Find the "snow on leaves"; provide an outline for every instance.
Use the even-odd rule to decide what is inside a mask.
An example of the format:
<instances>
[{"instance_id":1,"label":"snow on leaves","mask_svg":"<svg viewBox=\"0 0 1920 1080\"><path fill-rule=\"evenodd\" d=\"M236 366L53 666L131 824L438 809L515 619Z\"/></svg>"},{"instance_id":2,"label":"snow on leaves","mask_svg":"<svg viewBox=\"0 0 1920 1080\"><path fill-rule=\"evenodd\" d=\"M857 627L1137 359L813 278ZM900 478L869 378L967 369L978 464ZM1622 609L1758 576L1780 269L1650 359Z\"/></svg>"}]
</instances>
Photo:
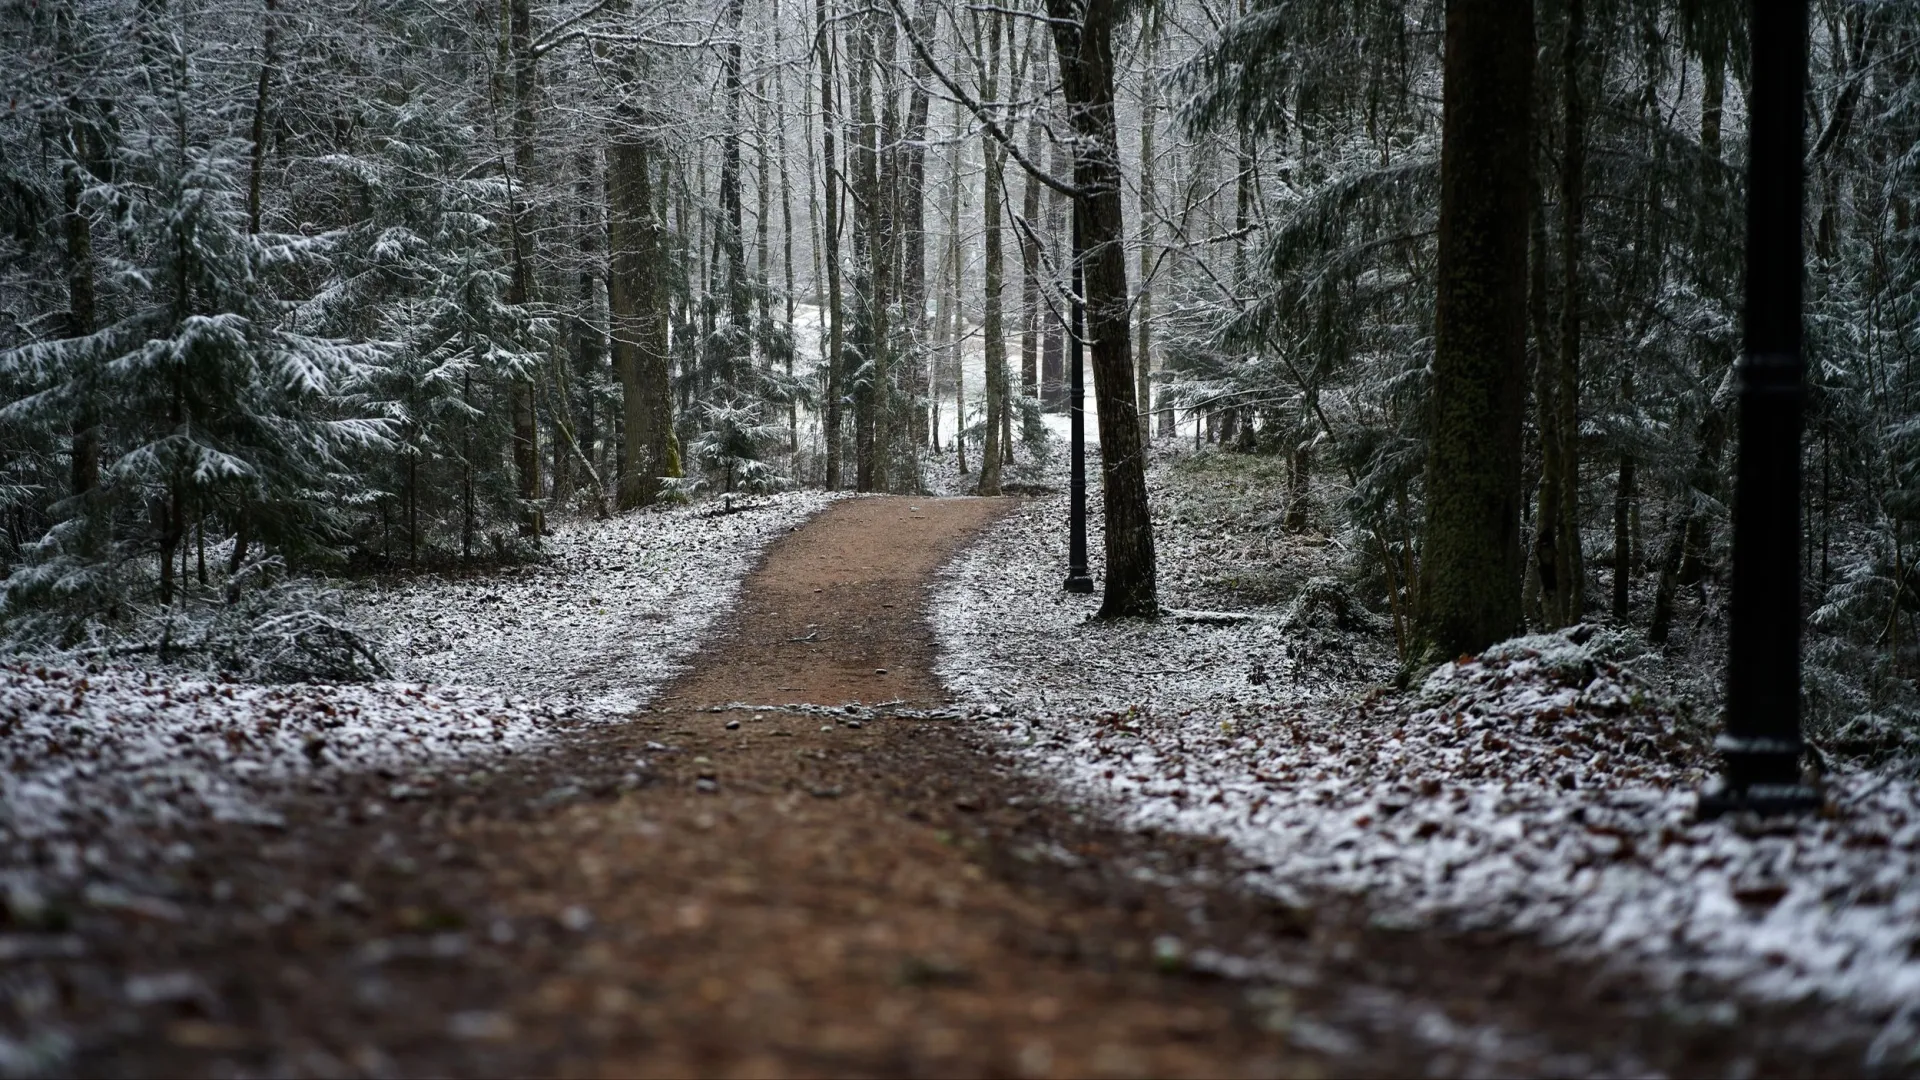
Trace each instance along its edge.
<instances>
[{"instance_id":1,"label":"snow on leaves","mask_svg":"<svg viewBox=\"0 0 1920 1080\"><path fill-rule=\"evenodd\" d=\"M731 606L741 583L769 542L797 527L834 499L827 492L797 491L718 507L710 503L625 515L607 521L570 523L554 530L545 561L522 570L479 578L421 578L371 590L364 597L362 617L382 631L397 676L416 681L510 689L607 717L638 707L677 670L717 617Z\"/></svg>"},{"instance_id":2,"label":"snow on leaves","mask_svg":"<svg viewBox=\"0 0 1920 1080\"><path fill-rule=\"evenodd\" d=\"M1294 625L1278 608L1254 608L1226 626L1167 617L1153 624L1086 623L1092 605L1056 592L1065 528L1060 500L1043 500L1010 517L955 563L931 609L943 649L942 674L959 693L1005 714L998 725L1037 767L1131 826L1222 836L1258 867L1251 884L1284 897L1327 890L1362 897L1387 924L1515 929L1588 956L1629 964L1671 984L1707 976L1769 999L1827 999L1884 1026L1875 1054L1893 1062L1920 1044L1920 786L1901 776L1860 771L1828 775L1831 813L1797 822L1695 821L1697 794L1713 770L1708 726L1607 660L1608 637L1586 632L1516 639L1438 670L1410 693L1366 688L1384 675L1383 656L1358 640ZM1177 535L1159 546L1172 580L1212 576L1205 539Z\"/></svg>"},{"instance_id":3,"label":"snow on leaves","mask_svg":"<svg viewBox=\"0 0 1920 1080\"><path fill-rule=\"evenodd\" d=\"M550 562L507 579L427 580L360 589L361 616L389 628L395 666L416 683L262 685L206 681L122 668L105 670L18 661L0 665L0 862L0 890L27 894L107 875L118 879L171 858L170 827L209 821L277 826L279 798L303 790L328 790L341 774L379 774L388 799L406 799L444 785L484 782L486 766L505 754L537 751L579 724L606 720L639 705L667 679L729 604L763 548L828 503L828 495L796 492L720 513L703 506L643 513L558 529Z\"/></svg>"}]
</instances>

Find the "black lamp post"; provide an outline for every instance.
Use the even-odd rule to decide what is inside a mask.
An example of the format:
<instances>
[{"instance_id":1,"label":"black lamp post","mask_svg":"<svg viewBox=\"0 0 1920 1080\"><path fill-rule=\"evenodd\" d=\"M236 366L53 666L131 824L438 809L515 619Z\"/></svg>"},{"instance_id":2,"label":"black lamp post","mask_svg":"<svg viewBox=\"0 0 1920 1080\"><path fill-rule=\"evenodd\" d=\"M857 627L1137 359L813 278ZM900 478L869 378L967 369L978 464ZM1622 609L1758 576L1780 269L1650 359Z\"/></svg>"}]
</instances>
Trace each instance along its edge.
<instances>
[{"instance_id":1,"label":"black lamp post","mask_svg":"<svg viewBox=\"0 0 1920 1080\"><path fill-rule=\"evenodd\" d=\"M1703 798L1700 811L1707 816L1737 810L1787 814L1818 806L1820 794L1802 780L1800 716L1801 562L1801 467L1805 367L1802 352L1802 282L1803 132L1808 44L1807 0L1753 0L1750 15L1752 61L1744 349L1738 368L1739 437L1735 495L1726 726L1717 743L1724 765L1724 788Z\"/></svg>"},{"instance_id":2,"label":"black lamp post","mask_svg":"<svg viewBox=\"0 0 1920 1080\"><path fill-rule=\"evenodd\" d=\"M1069 364L1070 368L1070 490L1068 574L1063 586L1067 592L1087 594L1094 591L1094 583L1088 571L1086 526L1085 439L1083 352L1083 295L1081 201L1075 196L1072 205L1072 232Z\"/></svg>"}]
</instances>

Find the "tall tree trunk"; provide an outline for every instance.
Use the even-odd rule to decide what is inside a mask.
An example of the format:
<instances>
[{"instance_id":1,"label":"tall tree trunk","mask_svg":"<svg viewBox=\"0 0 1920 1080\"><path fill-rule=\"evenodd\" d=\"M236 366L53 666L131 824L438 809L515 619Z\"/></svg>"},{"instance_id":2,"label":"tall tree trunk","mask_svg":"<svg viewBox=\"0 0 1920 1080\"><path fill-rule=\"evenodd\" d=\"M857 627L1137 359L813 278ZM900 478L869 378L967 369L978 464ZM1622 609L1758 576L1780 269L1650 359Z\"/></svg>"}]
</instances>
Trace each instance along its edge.
<instances>
[{"instance_id":1,"label":"tall tree trunk","mask_svg":"<svg viewBox=\"0 0 1920 1080\"><path fill-rule=\"evenodd\" d=\"M844 381L842 299L839 238L839 175L834 132L839 121L834 108L833 37L829 32L827 0L816 0L816 44L819 51L821 73L822 141L825 265L827 281L827 315L828 329L826 398L822 432L825 445L825 487L836 491L842 484L841 436Z\"/></svg>"},{"instance_id":2,"label":"tall tree trunk","mask_svg":"<svg viewBox=\"0 0 1920 1080\"><path fill-rule=\"evenodd\" d=\"M1625 626L1628 620L1632 563L1631 524L1632 502L1635 492L1635 461L1631 455L1622 454L1619 462L1614 509L1614 538L1611 618L1616 625Z\"/></svg>"},{"instance_id":3,"label":"tall tree trunk","mask_svg":"<svg viewBox=\"0 0 1920 1080\"><path fill-rule=\"evenodd\" d=\"M1161 23L1159 11L1150 9L1143 14L1143 55L1142 62L1139 196L1139 289L1135 309L1138 340L1136 362L1136 398L1140 411L1139 429L1143 443L1151 442L1152 433L1151 396L1153 283L1156 212L1155 118L1158 108L1157 62Z\"/></svg>"},{"instance_id":4,"label":"tall tree trunk","mask_svg":"<svg viewBox=\"0 0 1920 1080\"><path fill-rule=\"evenodd\" d=\"M1042 240L1054 253L1052 264L1056 272L1052 292L1061 302L1061 309L1057 317L1042 316L1041 394L1043 403L1057 410L1066 410L1070 393L1066 372L1066 309L1070 288L1070 262L1073 256L1069 248L1071 212L1067 198L1058 190L1049 189L1046 221L1041 233ZM1073 167L1065 139L1055 138L1051 143L1049 171L1056 176L1070 173Z\"/></svg>"},{"instance_id":5,"label":"tall tree trunk","mask_svg":"<svg viewBox=\"0 0 1920 1080\"><path fill-rule=\"evenodd\" d=\"M1001 193L1004 153L997 138L987 134L982 140L984 167L982 204L984 221L983 236L985 265L982 326L986 392L986 417L981 470L976 493L988 496L999 496L1004 449L1004 429L1008 403L1008 380L1002 312L1003 262ZM987 56L979 87L982 101L997 102L1002 54L1001 16L994 12L974 15L975 53Z\"/></svg>"},{"instance_id":6,"label":"tall tree trunk","mask_svg":"<svg viewBox=\"0 0 1920 1080\"><path fill-rule=\"evenodd\" d=\"M606 475L604 456L597 453L599 443L593 385L607 354L601 315L599 285L604 272L599 256L602 239L602 222L600 216L604 180L597 184L591 154L583 153L579 157L580 172L577 195L579 220L578 243L582 261L578 279L578 310L573 320L574 370L579 378L587 380L583 395L580 440L587 454L595 458L591 466L597 474L596 484L602 484ZM601 504L595 510L603 516L609 508L601 490Z\"/></svg>"},{"instance_id":7,"label":"tall tree trunk","mask_svg":"<svg viewBox=\"0 0 1920 1080\"><path fill-rule=\"evenodd\" d=\"M1580 360L1583 307L1581 263L1583 257L1584 225L1586 114L1583 80L1585 33L1584 0L1568 0L1563 54L1564 154L1561 170L1562 279L1560 344L1558 349L1559 377L1555 403L1558 413L1560 488L1559 554L1564 572L1562 579L1563 623L1578 623L1585 615L1585 567L1580 525Z\"/></svg>"},{"instance_id":8,"label":"tall tree trunk","mask_svg":"<svg viewBox=\"0 0 1920 1080\"><path fill-rule=\"evenodd\" d=\"M508 303L523 310L533 301L532 228L528 187L534 171L536 57L532 48L530 0L509 0L509 45L512 58L513 109L512 124L513 170L510 211L513 247L513 264ZM520 529L523 536L538 537L546 530L539 503L543 495L538 431L531 379L516 376L509 381L509 405L512 427L513 454L522 509Z\"/></svg>"},{"instance_id":9,"label":"tall tree trunk","mask_svg":"<svg viewBox=\"0 0 1920 1080\"><path fill-rule=\"evenodd\" d=\"M1119 12L1115 0L1046 0L1074 142L1074 182L1080 227L1077 256L1083 266L1086 318L1101 438L1106 568L1101 617L1156 617L1159 613L1154 545L1135 399L1118 141L1114 107L1112 31Z\"/></svg>"},{"instance_id":10,"label":"tall tree trunk","mask_svg":"<svg viewBox=\"0 0 1920 1080\"><path fill-rule=\"evenodd\" d=\"M1045 227L1040 217L1043 184L1029 172L1025 175L1019 236L1023 275L1021 330L1021 382L1023 395L1029 397L1041 396L1039 365L1041 322L1041 231ZM1041 124L1037 107L1026 124L1025 154L1029 161L1040 161ZM1045 83L1045 62L1036 56L1029 74L1028 95L1034 101L1042 100Z\"/></svg>"},{"instance_id":11,"label":"tall tree trunk","mask_svg":"<svg viewBox=\"0 0 1920 1080\"><path fill-rule=\"evenodd\" d=\"M623 424L627 446L617 499L622 510L651 504L659 498L660 478L675 472L671 458L672 408L663 272L664 247L652 189L653 153L648 136L622 131L610 144L607 176L610 271L608 280L610 329L612 333L615 366L623 389Z\"/></svg>"},{"instance_id":12,"label":"tall tree trunk","mask_svg":"<svg viewBox=\"0 0 1920 1080\"><path fill-rule=\"evenodd\" d=\"M961 302L961 286L963 261L962 238L959 220L964 169L964 153L959 136L964 129L960 117L960 106L956 101L954 129L955 140L948 220L950 224L947 250L948 280L954 296L950 311L951 321L946 335L951 349L950 363L955 389L955 434L954 443L958 470L963 477L967 471L965 431L967 424L964 371L964 306Z\"/></svg>"},{"instance_id":13,"label":"tall tree trunk","mask_svg":"<svg viewBox=\"0 0 1920 1080\"><path fill-rule=\"evenodd\" d=\"M791 387L795 373L796 333L795 322L794 224L789 145L786 116L785 79L783 75L775 75L774 125L778 142L778 164L782 221L783 311L788 343L785 358L785 374ZM798 454L798 400L789 400L788 407L789 453ZM781 23L778 0L773 0L773 51L776 61L783 55Z\"/></svg>"},{"instance_id":14,"label":"tall tree trunk","mask_svg":"<svg viewBox=\"0 0 1920 1080\"><path fill-rule=\"evenodd\" d=\"M1527 220L1513 211L1528 199L1533 32L1531 7L1497 0L1450 0L1446 13L1434 375L1430 404L1432 426L1426 471L1427 508L1414 654L1429 662L1478 651L1512 632L1520 622L1520 522L1521 442L1526 366Z\"/></svg>"},{"instance_id":15,"label":"tall tree trunk","mask_svg":"<svg viewBox=\"0 0 1920 1080\"><path fill-rule=\"evenodd\" d=\"M961 288L962 248L960 218L965 168L963 106L956 100L953 109L948 195L946 245L942 258L944 287L941 298L941 315L943 350L937 365L942 374L935 379L936 396L947 371L951 371L956 393L954 447L961 475L967 471L964 438L966 423L962 358L963 342L963 308Z\"/></svg>"},{"instance_id":16,"label":"tall tree trunk","mask_svg":"<svg viewBox=\"0 0 1920 1080\"><path fill-rule=\"evenodd\" d=\"M775 316L772 306L772 283L770 231L771 225L771 147L772 143L771 114L764 74L758 81L755 93L756 133L756 245L753 289L756 312L756 335L755 348L763 364L774 337Z\"/></svg>"},{"instance_id":17,"label":"tall tree trunk","mask_svg":"<svg viewBox=\"0 0 1920 1080\"><path fill-rule=\"evenodd\" d=\"M1536 181L1531 186L1529 289L1528 306L1535 348L1534 395L1542 464L1534 523L1534 568L1544 623L1549 629L1567 624L1565 582L1568 575L1560 548L1563 516L1560 414L1557 404L1560 383L1556 336L1548 312L1548 238L1543 201Z\"/></svg>"},{"instance_id":18,"label":"tall tree trunk","mask_svg":"<svg viewBox=\"0 0 1920 1080\"><path fill-rule=\"evenodd\" d=\"M723 343L718 347L716 378L726 391L738 394L746 385L746 367L751 355L751 289L745 260L741 152L744 87L742 76L742 28L745 0L728 0L727 15L730 37L722 52L725 107L725 130L722 135L719 186L720 219L714 257L724 263L724 271L715 277L725 298L728 320Z\"/></svg>"},{"instance_id":19,"label":"tall tree trunk","mask_svg":"<svg viewBox=\"0 0 1920 1080\"><path fill-rule=\"evenodd\" d=\"M906 369L899 375L909 409L905 443L916 451L906 459L915 471L911 488L920 489L917 449L927 443L928 407L921 395L925 388L928 351L926 347L927 326L925 268L925 142L930 104L924 77L916 57L916 73L910 93L905 125L899 143L900 175L897 190L895 218L901 251L899 260L900 304L906 323L903 329L908 340ZM916 32L925 37L932 33L934 7L924 4Z\"/></svg>"},{"instance_id":20,"label":"tall tree trunk","mask_svg":"<svg viewBox=\"0 0 1920 1080\"><path fill-rule=\"evenodd\" d=\"M858 360L851 386L854 409L855 490L862 492L874 491L875 441L879 313L879 284L876 279L880 169L879 122L874 103L873 12L856 19L852 31L851 75L848 90L853 111L848 154L851 173L849 191L852 214L853 264L855 268L853 342Z\"/></svg>"}]
</instances>

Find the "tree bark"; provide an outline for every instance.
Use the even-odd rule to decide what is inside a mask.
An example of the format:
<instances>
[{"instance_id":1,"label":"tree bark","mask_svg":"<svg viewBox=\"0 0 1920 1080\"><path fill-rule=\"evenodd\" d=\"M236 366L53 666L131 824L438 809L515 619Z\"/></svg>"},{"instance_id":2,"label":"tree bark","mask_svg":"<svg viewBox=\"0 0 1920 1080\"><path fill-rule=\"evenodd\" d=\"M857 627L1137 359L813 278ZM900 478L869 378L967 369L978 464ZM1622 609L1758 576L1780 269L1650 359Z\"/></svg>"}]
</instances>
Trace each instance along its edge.
<instances>
[{"instance_id":1,"label":"tree bark","mask_svg":"<svg viewBox=\"0 0 1920 1080\"><path fill-rule=\"evenodd\" d=\"M627 446L618 488L618 503L622 510L653 504L659 498L660 478L674 472L670 458L672 407L662 261L665 257L652 192L652 147L646 137L625 131L611 141L607 174L610 269L608 283L610 324L615 365L623 390L623 425Z\"/></svg>"},{"instance_id":2,"label":"tree bark","mask_svg":"<svg viewBox=\"0 0 1920 1080\"><path fill-rule=\"evenodd\" d=\"M510 209L513 249L513 267L507 303L524 310L531 302L533 289L532 236L527 188L534 171L535 102L536 58L532 48L530 0L509 0L509 42L513 67L512 147L514 163ZM521 510L520 532L524 536L537 537L545 531L541 507L542 483L538 432L531 379L516 376L509 380L509 411L511 416L513 451Z\"/></svg>"},{"instance_id":3,"label":"tree bark","mask_svg":"<svg viewBox=\"0 0 1920 1080\"><path fill-rule=\"evenodd\" d=\"M1139 407L1139 429L1143 444L1150 443L1152 436L1151 394L1153 289L1152 281L1156 226L1155 116L1158 109L1157 61L1161 22L1157 11L1148 10L1143 17L1143 38L1139 194L1139 287L1135 310L1138 339L1137 356L1136 401Z\"/></svg>"},{"instance_id":4,"label":"tree bark","mask_svg":"<svg viewBox=\"0 0 1920 1080\"><path fill-rule=\"evenodd\" d=\"M1564 584L1567 574L1560 548L1563 521L1560 416L1557 404L1560 381L1555 337L1548 312L1548 245L1545 208L1536 182L1532 187L1529 292L1529 311L1535 347L1534 393L1536 422L1542 462L1534 524L1534 566L1544 624L1550 629L1567 623Z\"/></svg>"},{"instance_id":5,"label":"tree bark","mask_svg":"<svg viewBox=\"0 0 1920 1080\"><path fill-rule=\"evenodd\" d=\"M1112 31L1119 12L1115 0L1047 0L1064 95L1074 135L1074 184L1081 228L1077 256L1082 261L1086 320L1101 437L1106 570L1100 617L1155 617L1159 614L1154 547L1134 386L1119 155L1114 103Z\"/></svg>"},{"instance_id":6,"label":"tree bark","mask_svg":"<svg viewBox=\"0 0 1920 1080\"><path fill-rule=\"evenodd\" d=\"M916 57L916 74L910 94L899 150L900 166L895 218L900 236L899 290L908 343L906 369L899 375L908 411L905 444L914 451L906 460L915 469L911 487L920 489L918 448L927 443L929 418L926 400L922 397L927 379L927 305L925 273L925 184L926 136L930 102ZM932 32L934 9L929 5L922 8L921 25L915 31L925 36Z\"/></svg>"},{"instance_id":7,"label":"tree bark","mask_svg":"<svg viewBox=\"0 0 1920 1080\"><path fill-rule=\"evenodd\" d=\"M1443 136L1438 244L1434 380L1430 403L1432 425L1425 480L1427 502L1415 655L1429 662L1478 651L1513 632L1520 620L1520 470L1526 365L1527 219L1513 212L1528 200L1533 32L1531 7L1495 0L1453 0L1447 7L1443 68Z\"/></svg>"},{"instance_id":8,"label":"tree bark","mask_svg":"<svg viewBox=\"0 0 1920 1080\"><path fill-rule=\"evenodd\" d=\"M1585 48L1584 0L1568 0L1563 54L1564 150L1561 178L1562 271L1560 344L1557 353L1559 377L1555 403L1558 413L1560 489L1559 553L1562 565L1562 619L1565 624L1579 623L1585 614L1585 568L1580 526L1580 360L1583 308L1581 262L1583 257L1584 227L1586 113L1582 73Z\"/></svg>"},{"instance_id":9,"label":"tree bark","mask_svg":"<svg viewBox=\"0 0 1920 1080\"><path fill-rule=\"evenodd\" d=\"M785 109L784 80L776 79L776 86L781 88L776 95L775 125L778 141L782 225L783 295L784 324L789 335L785 359L785 373L791 386L795 370L795 317L794 226L789 151ZM789 452L797 454L799 448L798 403L791 399L788 404ZM776 29L775 42L776 56L780 51L780 35Z\"/></svg>"},{"instance_id":10,"label":"tree bark","mask_svg":"<svg viewBox=\"0 0 1920 1080\"><path fill-rule=\"evenodd\" d=\"M1001 194L1004 153L997 139L987 134L981 139L984 163L983 194L984 291L982 325L986 396L985 430L977 495L999 496L1005 443L1003 434L1009 401L1002 305L1004 277ZM979 83L982 101L993 102L998 98L1002 51L1001 16L993 11L975 17L976 52L981 52L981 35L985 35L986 68Z\"/></svg>"},{"instance_id":11,"label":"tree bark","mask_svg":"<svg viewBox=\"0 0 1920 1080\"><path fill-rule=\"evenodd\" d=\"M828 330L826 400L823 421L825 487L836 491L842 484L841 435L844 386L842 299L839 236L839 176L834 133L838 120L834 108L833 39L829 32L827 0L816 0L816 40L820 56L825 267L827 280L827 312Z\"/></svg>"},{"instance_id":12,"label":"tree bark","mask_svg":"<svg viewBox=\"0 0 1920 1080\"><path fill-rule=\"evenodd\" d=\"M751 355L751 289L744 249L744 221L741 150L744 86L742 77L743 49L741 38L745 0L728 0L726 12L731 36L722 51L722 78L725 101L725 129L722 135L718 199L721 211L714 257L725 264L723 272L715 276L724 296L728 321L716 356L718 367L713 377L726 391L738 393L746 389Z\"/></svg>"},{"instance_id":13,"label":"tree bark","mask_svg":"<svg viewBox=\"0 0 1920 1080\"><path fill-rule=\"evenodd\" d=\"M1042 183L1029 172L1025 177L1022 199L1022 221L1018 236L1023 272L1021 329L1021 383L1023 396L1034 397L1041 394L1039 373L1041 324L1041 264L1040 231L1044 226L1040 218ZM1028 119L1025 152L1029 160L1038 161L1040 157L1041 124L1037 113ZM1036 101L1041 98L1044 85L1044 65L1036 57L1028 81L1029 96Z\"/></svg>"}]
</instances>

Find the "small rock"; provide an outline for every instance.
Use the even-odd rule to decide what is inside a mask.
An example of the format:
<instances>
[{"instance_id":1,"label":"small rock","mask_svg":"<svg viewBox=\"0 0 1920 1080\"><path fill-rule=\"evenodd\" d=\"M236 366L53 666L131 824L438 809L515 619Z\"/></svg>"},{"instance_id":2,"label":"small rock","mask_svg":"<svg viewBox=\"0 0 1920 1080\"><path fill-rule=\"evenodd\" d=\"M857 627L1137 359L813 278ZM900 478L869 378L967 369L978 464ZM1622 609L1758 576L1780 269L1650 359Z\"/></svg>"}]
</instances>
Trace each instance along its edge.
<instances>
[{"instance_id":1,"label":"small rock","mask_svg":"<svg viewBox=\"0 0 1920 1080\"><path fill-rule=\"evenodd\" d=\"M167 1029L167 1039L176 1046L201 1050L239 1050L247 1045L247 1035L243 1030L202 1020L184 1019L170 1024Z\"/></svg>"},{"instance_id":2,"label":"small rock","mask_svg":"<svg viewBox=\"0 0 1920 1080\"><path fill-rule=\"evenodd\" d=\"M696 780L695 787L696 791L703 794L717 794L719 790L719 785L716 780L712 778L703 777Z\"/></svg>"},{"instance_id":3,"label":"small rock","mask_svg":"<svg viewBox=\"0 0 1920 1080\"><path fill-rule=\"evenodd\" d=\"M888 674L888 669L884 668L875 668L875 675L884 675Z\"/></svg>"},{"instance_id":4,"label":"small rock","mask_svg":"<svg viewBox=\"0 0 1920 1080\"><path fill-rule=\"evenodd\" d=\"M1163 935L1154 940L1152 950L1155 966L1162 971L1178 971L1184 967L1186 960L1186 951L1182 941L1169 935Z\"/></svg>"},{"instance_id":5,"label":"small rock","mask_svg":"<svg viewBox=\"0 0 1920 1080\"><path fill-rule=\"evenodd\" d=\"M83 894L84 901L93 908L157 922L181 923L185 921L185 913L178 905L160 898L133 894L117 886L104 883L95 883L87 886Z\"/></svg>"},{"instance_id":6,"label":"small rock","mask_svg":"<svg viewBox=\"0 0 1920 1080\"><path fill-rule=\"evenodd\" d=\"M559 918L561 925L567 930L577 933L583 932L591 927L595 921L591 912L585 907L581 905L571 905L562 912Z\"/></svg>"},{"instance_id":7,"label":"small rock","mask_svg":"<svg viewBox=\"0 0 1920 1080\"><path fill-rule=\"evenodd\" d=\"M191 972L175 971L163 973L130 976L124 983L123 992L129 1003L137 1006L202 1000L208 996L206 988L199 978Z\"/></svg>"},{"instance_id":8,"label":"small rock","mask_svg":"<svg viewBox=\"0 0 1920 1080\"><path fill-rule=\"evenodd\" d=\"M741 723L737 719L727 721L724 726L726 730L737 730L741 727Z\"/></svg>"},{"instance_id":9,"label":"small rock","mask_svg":"<svg viewBox=\"0 0 1920 1080\"><path fill-rule=\"evenodd\" d=\"M567 783L552 788L538 798L532 801L532 805L537 808L543 808L555 806L574 801L582 796L583 791L577 784Z\"/></svg>"},{"instance_id":10,"label":"small rock","mask_svg":"<svg viewBox=\"0 0 1920 1080\"><path fill-rule=\"evenodd\" d=\"M857 720L846 721L845 726L851 729L860 729L862 726L862 722Z\"/></svg>"},{"instance_id":11,"label":"small rock","mask_svg":"<svg viewBox=\"0 0 1920 1080\"><path fill-rule=\"evenodd\" d=\"M501 1013L489 1011L467 1011L455 1014L449 1019L448 1030L452 1036L460 1039L482 1041L503 1041L513 1038L517 1029L511 1018Z\"/></svg>"},{"instance_id":12,"label":"small rock","mask_svg":"<svg viewBox=\"0 0 1920 1080\"><path fill-rule=\"evenodd\" d=\"M842 788L838 785L827 787L818 787L811 790L812 797L827 799L838 798L842 793Z\"/></svg>"},{"instance_id":13,"label":"small rock","mask_svg":"<svg viewBox=\"0 0 1920 1080\"><path fill-rule=\"evenodd\" d=\"M972 973L954 960L939 956L929 957L909 956L901 962L898 975L901 983L913 986L946 985L961 985L971 981Z\"/></svg>"}]
</instances>

